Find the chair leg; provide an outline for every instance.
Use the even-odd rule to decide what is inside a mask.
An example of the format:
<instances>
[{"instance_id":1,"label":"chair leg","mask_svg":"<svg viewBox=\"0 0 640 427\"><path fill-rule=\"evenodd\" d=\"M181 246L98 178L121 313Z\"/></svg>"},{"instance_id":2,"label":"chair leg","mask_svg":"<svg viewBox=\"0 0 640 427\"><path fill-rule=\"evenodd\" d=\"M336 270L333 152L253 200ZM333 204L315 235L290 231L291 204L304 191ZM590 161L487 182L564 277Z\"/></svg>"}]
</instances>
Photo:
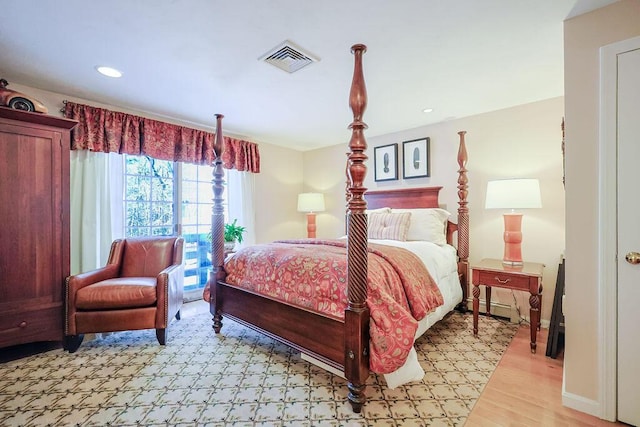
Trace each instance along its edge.
<instances>
[{"instance_id":1,"label":"chair leg","mask_svg":"<svg viewBox=\"0 0 640 427\"><path fill-rule=\"evenodd\" d=\"M181 314L180 310L178 310L175 316L176 320L180 320L181 318Z\"/></svg>"},{"instance_id":2,"label":"chair leg","mask_svg":"<svg viewBox=\"0 0 640 427\"><path fill-rule=\"evenodd\" d=\"M73 353L77 351L83 340L84 336L84 334L78 334L80 335L75 335L65 336L63 346L69 353Z\"/></svg>"},{"instance_id":3,"label":"chair leg","mask_svg":"<svg viewBox=\"0 0 640 427\"><path fill-rule=\"evenodd\" d=\"M158 328L160 329L156 329L156 333L157 339L160 345L164 345L166 344L167 332L165 328Z\"/></svg>"}]
</instances>

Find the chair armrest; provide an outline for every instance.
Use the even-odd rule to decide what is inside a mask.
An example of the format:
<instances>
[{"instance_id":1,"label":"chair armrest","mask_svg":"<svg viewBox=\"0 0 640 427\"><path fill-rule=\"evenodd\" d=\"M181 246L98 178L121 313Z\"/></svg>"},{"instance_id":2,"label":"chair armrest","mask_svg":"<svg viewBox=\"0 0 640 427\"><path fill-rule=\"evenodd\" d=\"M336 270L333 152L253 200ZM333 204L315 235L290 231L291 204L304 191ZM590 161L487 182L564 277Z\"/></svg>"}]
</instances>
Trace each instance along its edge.
<instances>
[{"instance_id":1,"label":"chair armrest","mask_svg":"<svg viewBox=\"0 0 640 427\"><path fill-rule=\"evenodd\" d=\"M178 270L183 271L183 264L174 264L166 268L159 273L159 275L163 274L167 274L171 275L172 274L176 274L175 271Z\"/></svg>"},{"instance_id":2,"label":"chair armrest","mask_svg":"<svg viewBox=\"0 0 640 427\"><path fill-rule=\"evenodd\" d=\"M88 272L82 273L68 277L67 281L68 291L70 294L74 294L80 289L89 285L105 280L117 277L119 270L119 265L111 264Z\"/></svg>"},{"instance_id":3,"label":"chair armrest","mask_svg":"<svg viewBox=\"0 0 640 427\"><path fill-rule=\"evenodd\" d=\"M184 277L184 266L181 264L175 264L166 268L159 273L157 279L158 286L157 287L158 297L167 292L173 292L179 288L182 292Z\"/></svg>"},{"instance_id":4,"label":"chair armrest","mask_svg":"<svg viewBox=\"0 0 640 427\"><path fill-rule=\"evenodd\" d=\"M158 308L156 320L158 325L165 325L159 327L167 327L170 318L176 314L180 309L183 300L184 264L174 264L163 270L157 277L157 285L156 290L157 294Z\"/></svg>"},{"instance_id":5,"label":"chair armrest","mask_svg":"<svg viewBox=\"0 0 640 427\"><path fill-rule=\"evenodd\" d=\"M75 313L76 315L75 301L78 290L95 283L115 277L119 274L119 264L107 264L109 265L87 272L81 273L76 275L68 276L65 282L65 335L77 335Z\"/></svg>"}]
</instances>

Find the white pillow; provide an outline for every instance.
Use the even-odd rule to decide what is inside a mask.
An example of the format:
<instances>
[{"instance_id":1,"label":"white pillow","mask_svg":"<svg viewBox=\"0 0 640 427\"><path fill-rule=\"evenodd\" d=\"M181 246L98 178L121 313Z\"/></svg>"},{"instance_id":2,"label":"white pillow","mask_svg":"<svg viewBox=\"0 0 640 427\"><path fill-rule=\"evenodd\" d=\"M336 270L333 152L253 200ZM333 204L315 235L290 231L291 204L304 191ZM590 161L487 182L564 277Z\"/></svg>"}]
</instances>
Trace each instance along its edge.
<instances>
[{"instance_id":1,"label":"white pillow","mask_svg":"<svg viewBox=\"0 0 640 427\"><path fill-rule=\"evenodd\" d=\"M428 241L440 245L446 245L446 231L448 219L451 214L446 210L438 208L417 208L415 209L392 209L392 213L400 213L407 212L411 213L410 222L407 238L408 241Z\"/></svg>"},{"instance_id":2,"label":"white pillow","mask_svg":"<svg viewBox=\"0 0 640 427\"><path fill-rule=\"evenodd\" d=\"M370 225L371 223L371 216L372 214L381 213L391 213L391 208L389 207L381 207L383 208L370 209L366 209L365 212L367 215L367 224Z\"/></svg>"},{"instance_id":3,"label":"white pillow","mask_svg":"<svg viewBox=\"0 0 640 427\"><path fill-rule=\"evenodd\" d=\"M367 215L367 222L368 226L370 225L371 221L371 216L372 214L381 213L391 213L391 208L389 207L381 207L383 208L370 209L366 209L365 212ZM345 239L347 238L346 234L345 236L340 237L341 239Z\"/></svg>"},{"instance_id":4,"label":"white pillow","mask_svg":"<svg viewBox=\"0 0 640 427\"><path fill-rule=\"evenodd\" d=\"M370 216L370 220L368 228L368 237L371 239L380 239L406 241L410 222L411 213L406 212L404 213L375 213Z\"/></svg>"},{"instance_id":5,"label":"white pillow","mask_svg":"<svg viewBox=\"0 0 640 427\"><path fill-rule=\"evenodd\" d=\"M366 209L365 212L368 216L369 215L376 213L391 213L391 208L389 207L381 207L383 208L370 209Z\"/></svg>"}]
</instances>

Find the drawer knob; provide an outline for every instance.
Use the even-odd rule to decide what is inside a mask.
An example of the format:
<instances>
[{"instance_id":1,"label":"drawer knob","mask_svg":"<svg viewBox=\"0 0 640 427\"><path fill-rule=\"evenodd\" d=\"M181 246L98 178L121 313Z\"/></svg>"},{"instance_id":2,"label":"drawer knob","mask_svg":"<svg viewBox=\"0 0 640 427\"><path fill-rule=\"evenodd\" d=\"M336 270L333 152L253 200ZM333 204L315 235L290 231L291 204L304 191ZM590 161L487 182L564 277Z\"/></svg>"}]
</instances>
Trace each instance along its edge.
<instances>
[{"instance_id":1,"label":"drawer knob","mask_svg":"<svg viewBox=\"0 0 640 427\"><path fill-rule=\"evenodd\" d=\"M26 321L22 321L19 325L20 328L25 328L27 326L27 322Z\"/></svg>"},{"instance_id":2,"label":"drawer knob","mask_svg":"<svg viewBox=\"0 0 640 427\"><path fill-rule=\"evenodd\" d=\"M498 283L505 284L509 282L510 282L511 278L501 279L497 276L496 275L495 279Z\"/></svg>"}]
</instances>

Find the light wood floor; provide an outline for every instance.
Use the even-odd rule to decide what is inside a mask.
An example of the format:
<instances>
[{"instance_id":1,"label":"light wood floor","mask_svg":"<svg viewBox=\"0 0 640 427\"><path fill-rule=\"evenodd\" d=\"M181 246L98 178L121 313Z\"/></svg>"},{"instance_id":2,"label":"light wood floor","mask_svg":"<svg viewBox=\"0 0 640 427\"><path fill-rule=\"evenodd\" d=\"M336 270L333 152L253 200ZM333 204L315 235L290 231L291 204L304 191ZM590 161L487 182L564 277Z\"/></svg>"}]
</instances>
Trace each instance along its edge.
<instances>
[{"instance_id":1,"label":"light wood floor","mask_svg":"<svg viewBox=\"0 0 640 427\"><path fill-rule=\"evenodd\" d=\"M545 356L548 329L544 329L537 334L537 354L530 353L529 325L522 325L504 355L468 419L464 427L524 426L627 426L622 423L611 423L562 406L561 392L562 388L563 366L562 353L556 360Z\"/></svg>"}]
</instances>

